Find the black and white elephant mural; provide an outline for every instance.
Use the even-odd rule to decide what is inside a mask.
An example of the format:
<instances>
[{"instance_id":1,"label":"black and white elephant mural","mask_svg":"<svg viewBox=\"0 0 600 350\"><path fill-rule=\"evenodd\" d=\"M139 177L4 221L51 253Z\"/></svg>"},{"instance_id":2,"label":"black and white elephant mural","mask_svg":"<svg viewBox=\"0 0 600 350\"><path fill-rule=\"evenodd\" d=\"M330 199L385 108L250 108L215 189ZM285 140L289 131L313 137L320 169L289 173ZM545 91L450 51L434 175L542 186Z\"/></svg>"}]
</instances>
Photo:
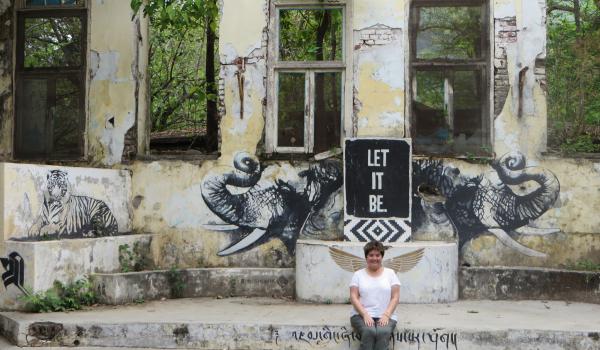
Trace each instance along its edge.
<instances>
[{"instance_id":1,"label":"black and white elephant mural","mask_svg":"<svg viewBox=\"0 0 600 350\"><path fill-rule=\"evenodd\" d=\"M451 224L458 237L460 249L468 242L482 234L490 233L497 237L501 242L525 255L544 258L544 253L536 251L524 246L514 239L518 236L517 229L526 228L530 234L548 234L558 230L527 227L531 222L537 219L555 204L560 192L560 184L555 175L547 169L535 166L526 167L526 157L518 152L511 152L494 161L492 165L492 170L477 176L467 176L462 174L458 168L445 164L440 160L416 160L413 165L413 197L412 216L413 232L417 231L430 220L438 224L446 222ZM538 187L526 194L518 195L509 186L520 186L530 181L536 182ZM424 187L438 194L438 200L427 200L420 194Z\"/></svg>"},{"instance_id":2,"label":"black and white elephant mural","mask_svg":"<svg viewBox=\"0 0 600 350\"><path fill-rule=\"evenodd\" d=\"M323 220L342 221L343 207L330 204L330 197L340 189L343 181L343 173L341 161L334 159L327 159L311 164L308 169L299 172L295 182L280 173L282 168L276 164L263 168L255 156L245 152L237 152L233 159L233 167L218 167L208 172L201 184L202 196L209 209L221 219L236 228L240 236L228 247L220 251L218 255L225 256L248 250L275 238L282 240L290 254L294 254L296 242L301 232L311 234L318 230ZM323 210L329 210L328 214L323 215Z\"/></svg>"},{"instance_id":3,"label":"black and white elephant mural","mask_svg":"<svg viewBox=\"0 0 600 350\"><path fill-rule=\"evenodd\" d=\"M458 168L446 164L441 160L414 160L413 167L412 231L417 232L431 222L450 225L458 237L459 248L482 234L491 233L507 246L529 256L544 257L544 253L525 247L516 240L518 230L524 228L535 234L548 234L558 230L529 227L530 223L540 217L555 204L560 192L560 184L555 175L547 169L535 166L527 166L525 156L518 152L511 152L494 161L490 171L474 176L463 175ZM239 238L217 254L224 256L248 250L275 238L281 239L290 253L294 253L296 241L301 233L313 233L318 239L319 221L332 217L342 221L343 209L340 205L330 206L329 201L333 194L341 188L343 178L341 162L334 159L324 160L313 164L298 174L303 181L295 182L268 175L255 156L241 151L234 156L232 167L212 169L204 178L202 184L202 196L210 210L240 233ZM511 187L522 185L532 180L538 187L526 194L516 194ZM420 195L423 188L428 188L438 194L426 200ZM330 210L323 216L324 208Z\"/></svg>"}]
</instances>

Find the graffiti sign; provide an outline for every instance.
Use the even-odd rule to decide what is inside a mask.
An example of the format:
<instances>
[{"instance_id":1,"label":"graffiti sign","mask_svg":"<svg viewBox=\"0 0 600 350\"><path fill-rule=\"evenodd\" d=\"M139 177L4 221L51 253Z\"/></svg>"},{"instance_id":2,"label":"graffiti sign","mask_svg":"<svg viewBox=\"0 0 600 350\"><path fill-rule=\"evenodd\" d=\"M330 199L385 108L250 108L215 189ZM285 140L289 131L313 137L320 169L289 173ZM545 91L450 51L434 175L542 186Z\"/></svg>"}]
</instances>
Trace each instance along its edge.
<instances>
[{"instance_id":1,"label":"graffiti sign","mask_svg":"<svg viewBox=\"0 0 600 350\"><path fill-rule=\"evenodd\" d=\"M410 237L411 144L408 140L384 138L345 139L344 161L345 179L345 214L344 237L350 241L367 241L376 240L388 242L407 241Z\"/></svg>"},{"instance_id":2,"label":"graffiti sign","mask_svg":"<svg viewBox=\"0 0 600 350\"><path fill-rule=\"evenodd\" d=\"M48 237L65 238L99 237L116 235L118 231L117 222L111 211L104 201L99 200L86 196L74 195L68 179L68 173L60 170L50 170L46 178L46 185L43 189L44 200L38 216L34 223L28 230L29 237L34 238Z\"/></svg>"},{"instance_id":3,"label":"graffiti sign","mask_svg":"<svg viewBox=\"0 0 600 350\"><path fill-rule=\"evenodd\" d=\"M11 252L7 258L0 258L0 262L5 270L5 271L2 275L2 279L5 287L7 288L11 285L15 286L22 292L27 295L28 293L24 287L24 275L25 263L23 258L16 252Z\"/></svg>"}]
</instances>

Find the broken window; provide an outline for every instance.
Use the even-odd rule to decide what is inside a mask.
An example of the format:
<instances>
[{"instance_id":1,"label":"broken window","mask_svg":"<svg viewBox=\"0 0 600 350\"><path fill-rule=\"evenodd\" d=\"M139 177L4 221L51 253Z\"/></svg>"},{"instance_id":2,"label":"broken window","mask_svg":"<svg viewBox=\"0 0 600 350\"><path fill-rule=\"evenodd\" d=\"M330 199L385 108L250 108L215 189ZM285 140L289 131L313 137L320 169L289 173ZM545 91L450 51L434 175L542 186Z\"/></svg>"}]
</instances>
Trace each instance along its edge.
<instances>
[{"instance_id":1,"label":"broken window","mask_svg":"<svg viewBox=\"0 0 600 350\"><path fill-rule=\"evenodd\" d=\"M15 135L15 157L19 159L77 159L83 156L83 136L85 117L85 85L86 47L85 43L87 12L81 7L83 0L25 0L17 12L16 112Z\"/></svg>"},{"instance_id":2,"label":"broken window","mask_svg":"<svg viewBox=\"0 0 600 350\"><path fill-rule=\"evenodd\" d=\"M341 142L344 112L346 68L346 35L345 31L346 9L344 2L337 2L333 5L323 2L306 2L306 6L285 7L285 1L277 1L274 10L274 45L272 49L276 58L269 63L270 77L274 83L270 92L272 104L267 123L267 151L285 153L320 153L340 146Z\"/></svg>"},{"instance_id":3,"label":"broken window","mask_svg":"<svg viewBox=\"0 0 600 350\"><path fill-rule=\"evenodd\" d=\"M485 0L439 0L435 1L423 0L415 0L411 7L411 68L412 100L411 131L415 152L420 153L433 154L490 155L490 135L488 78L489 56L488 22L487 5Z\"/></svg>"},{"instance_id":4,"label":"broken window","mask_svg":"<svg viewBox=\"0 0 600 350\"><path fill-rule=\"evenodd\" d=\"M207 1L201 11L189 1L176 0L168 2L162 7L154 8L148 13L150 24L150 48L148 72L150 77L151 100L150 131L150 150L153 155L164 155L203 154L215 151L218 146L218 113L216 80L218 69L218 46L215 23L218 23L218 10L215 4L211 5Z\"/></svg>"}]
</instances>

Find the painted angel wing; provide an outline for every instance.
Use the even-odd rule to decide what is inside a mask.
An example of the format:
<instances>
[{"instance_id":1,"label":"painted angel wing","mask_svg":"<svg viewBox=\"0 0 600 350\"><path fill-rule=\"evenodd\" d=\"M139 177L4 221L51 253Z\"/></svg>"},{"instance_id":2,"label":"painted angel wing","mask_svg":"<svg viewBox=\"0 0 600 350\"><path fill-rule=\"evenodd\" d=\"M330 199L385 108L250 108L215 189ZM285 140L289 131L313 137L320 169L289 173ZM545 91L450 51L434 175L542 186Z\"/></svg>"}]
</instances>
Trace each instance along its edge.
<instances>
[{"instance_id":1,"label":"painted angel wing","mask_svg":"<svg viewBox=\"0 0 600 350\"><path fill-rule=\"evenodd\" d=\"M420 262L424 254L424 248L423 248L393 258L384 260L383 265L394 270L397 273L401 273L409 271Z\"/></svg>"},{"instance_id":2,"label":"painted angel wing","mask_svg":"<svg viewBox=\"0 0 600 350\"><path fill-rule=\"evenodd\" d=\"M359 257L335 248L331 247L330 246L329 251L330 255L337 265L343 269L350 272L355 272L367 266L364 259Z\"/></svg>"}]
</instances>

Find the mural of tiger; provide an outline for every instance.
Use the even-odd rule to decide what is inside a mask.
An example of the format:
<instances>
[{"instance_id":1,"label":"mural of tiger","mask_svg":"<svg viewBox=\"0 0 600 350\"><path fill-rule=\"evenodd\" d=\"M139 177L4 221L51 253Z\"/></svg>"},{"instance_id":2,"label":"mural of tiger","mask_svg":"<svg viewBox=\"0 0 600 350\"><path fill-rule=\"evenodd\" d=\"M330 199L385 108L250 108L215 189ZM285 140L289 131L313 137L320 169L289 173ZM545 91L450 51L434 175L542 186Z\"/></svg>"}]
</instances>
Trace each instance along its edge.
<instances>
[{"instance_id":1,"label":"mural of tiger","mask_svg":"<svg viewBox=\"0 0 600 350\"><path fill-rule=\"evenodd\" d=\"M57 170L51 170L47 175L47 181L46 186L43 190L44 200L40 213L33 225L29 229L28 233L30 237L53 236L60 238L72 238L91 237L112 236L118 234L118 224L110 209L105 202L90 197L74 195L71 190L71 186L68 180L68 175L65 171Z\"/></svg>"}]
</instances>

